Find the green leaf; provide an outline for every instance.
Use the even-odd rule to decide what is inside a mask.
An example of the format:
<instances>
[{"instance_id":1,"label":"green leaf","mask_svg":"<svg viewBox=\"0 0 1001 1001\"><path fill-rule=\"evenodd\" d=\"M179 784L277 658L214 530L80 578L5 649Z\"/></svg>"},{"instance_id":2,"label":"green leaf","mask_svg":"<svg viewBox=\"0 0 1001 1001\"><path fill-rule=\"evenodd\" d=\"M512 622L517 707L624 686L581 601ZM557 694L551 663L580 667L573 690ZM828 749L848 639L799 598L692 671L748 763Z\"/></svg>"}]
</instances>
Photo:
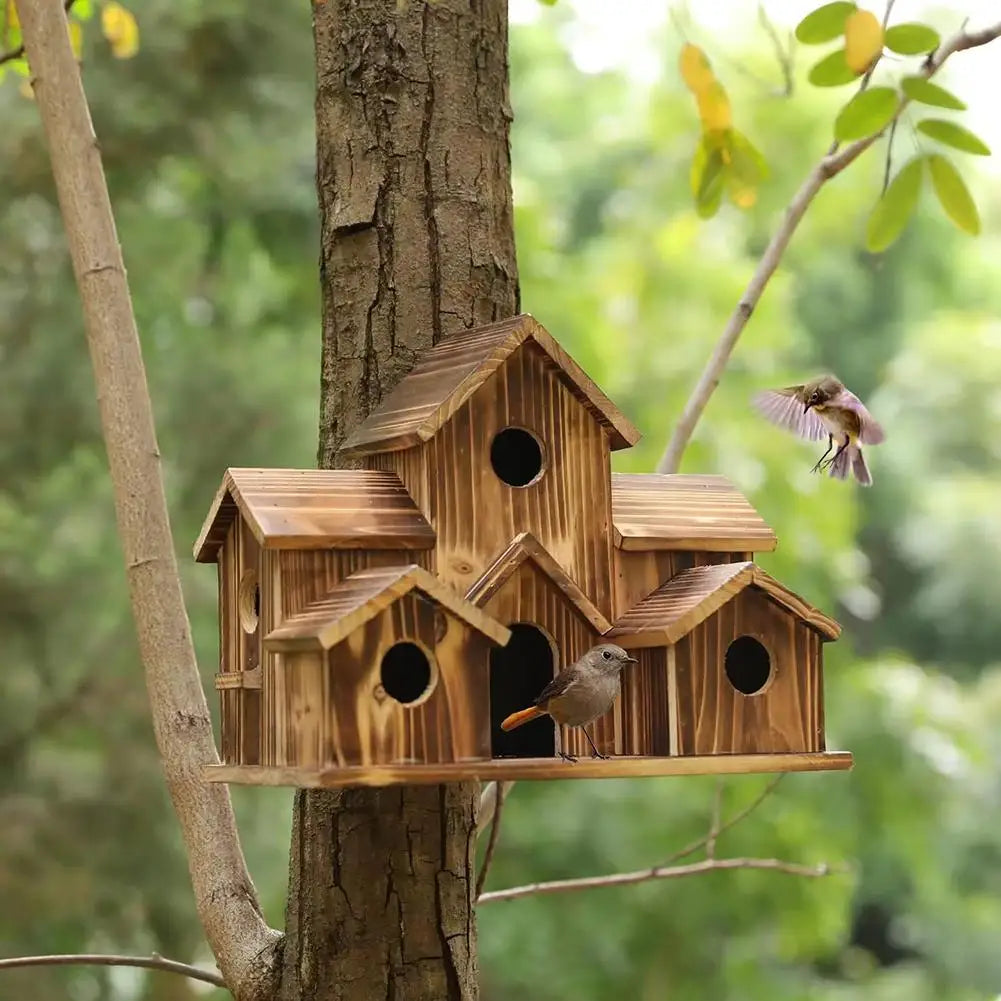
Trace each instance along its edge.
<instances>
[{"instance_id":1,"label":"green leaf","mask_svg":"<svg viewBox=\"0 0 1001 1001\"><path fill-rule=\"evenodd\" d=\"M795 39L804 44L822 44L837 38L843 33L846 19L856 8L855 3L838 0L824 5L810 12L800 21L795 30Z\"/></svg>"},{"instance_id":2,"label":"green leaf","mask_svg":"<svg viewBox=\"0 0 1001 1001\"><path fill-rule=\"evenodd\" d=\"M955 166L945 157L939 154L932 154L928 158L933 185L939 200L947 215L958 228L974 236L979 235L981 227L979 215L976 205L966 185Z\"/></svg>"},{"instance_id":3,"label":"green leaf","mask_svg":"<svg viewBox=\"0 0 1001 1001\"><path fill-rule=\"evenodd\" d=\"M901 81L901 86L904 93L910 99L927 105L960 111L965 110L967 106L964 102L942 87L919 76L908 76Z\"/></svg>"},{"instance_id":4,"label":"green leaf","mask_svg":"<svg viewBox=\"0 0 1001 1001\"><path fill-rule=\"evenodd\" d=\"M897 91L890 87L874 87L856 94L842 109L835 120L834 133L837 140L841 142L848 142L863 138L878 132L890 122L896 113L899 103Z\"/></svg>"},{"instance_id":5,"label":"green leaf","mask_svg":"<svg viewBox=\"0 0 1001 1001\"><path fill-rule=\"evenodd\" d=\"M716 214L720 206L724 187L725 167L722 150L707 137L703 135L696 149L690 172L690 185L695 200L697 213L702 218L709 218Z\"/></svg>"},{"instance_id":6,"label":"green leaf","mask_svg":"<svg viewBox=\"0 0 1001 1001\"><path fill-rule=\"evenodd\" d=\"M940 45L940 36L932 27L919 23L903 23L891 27L886 30L884 40L885 46L895 53L906 55L920 54L932 51Z\"/></svg>"},{"instance_id":7,"label":"green leaf","mask_svg":"<svg viewBox=\"0 0 1001 1001\"><path fill-rule=\"evenodd\" d=\"M822 87L840 86L855 81L859 75L849 68L845 59L845 49L843 48L831 53L815 64L808 73L808 81L815 86Z\"/></svg>"},{"instance_id":8,"label":"green leaf","mask_svg":"<svg viewBox=\"0 0 1001 1001\"><path fill-rule=\"evenodd\" d=\"M920 193L924 171L924 156L919 156L910 160L895 176L870 215L867 226L866 248L875 254L884 251L900 236L915 208Z\"/></svg>"},{"instance_id":9,"label":"green leaf","mask_svg":"<svg viewBox=\"0 0 1001 1001\"><path fill-rule=\"evenodd\" d=\"M92 0L76 0L72 8L73 17L81 21L87 21L92 18L94 10Z\"/></svg>"},{"instance_id":10,"label":"green leaf","mask_svg":"<svg viewBox=\"0 0 1001 1001\"><path fill-rule=\"evenodd\" d=\"M730 137L731 141L729 150L731 159L730 164L732 170L739 181L746 185L755 186L768 177L769 171L767 163L763 155L746 136L736 130L731 130Z\"/></svg>"},{"instance_id":11,"label":"green leaf","mask_svg":"<svg viewBox=\"0 0 1001 1001\"><path fill-rule=\"evenodd\" d=\"M989 156L991 152L989 148L980 138L964 127L952 121L940 119L924 119L917 124L917 129L934 140L959 150L973 154Z\"/></svg>"}]
</instances>

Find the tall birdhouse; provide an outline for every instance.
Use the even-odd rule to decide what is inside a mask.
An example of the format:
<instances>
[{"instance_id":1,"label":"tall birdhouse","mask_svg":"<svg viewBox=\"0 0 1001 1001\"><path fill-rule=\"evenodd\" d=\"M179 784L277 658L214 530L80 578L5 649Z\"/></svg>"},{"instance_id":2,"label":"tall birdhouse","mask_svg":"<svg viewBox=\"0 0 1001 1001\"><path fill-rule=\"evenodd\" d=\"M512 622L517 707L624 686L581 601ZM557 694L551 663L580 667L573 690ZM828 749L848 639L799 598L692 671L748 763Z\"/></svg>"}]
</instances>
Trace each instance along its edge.
<instances>
[{"instance_id":1,"label":"tall birdhouse","mask_svg":"<svg viewBox=\"0 0 1001 1001\"><path fill-rule=\"evenodd\" d=\"M838 637L839 625L755 565L755 553L774 550L777 538L744 497L722 476L611 473L610 452L636 444L640 434L539 323L524 315L448 337L432 348L345 442L340 454L362 462L362 470L231 469L226 472L195 547L195 558L218 566L222 764L205 769L208 780L312 787L466 780L848 769L852 755L826 750L823 705L823 644ZM507 733L498 725L508 714L529 705L556 673L602 641L630 650L637 662L623 671L621 696L589 730L604 759L589 757L584 734L542 717ZM559 748L580 758L570 763L556 755Z\"/></svg>"}]
</instances>

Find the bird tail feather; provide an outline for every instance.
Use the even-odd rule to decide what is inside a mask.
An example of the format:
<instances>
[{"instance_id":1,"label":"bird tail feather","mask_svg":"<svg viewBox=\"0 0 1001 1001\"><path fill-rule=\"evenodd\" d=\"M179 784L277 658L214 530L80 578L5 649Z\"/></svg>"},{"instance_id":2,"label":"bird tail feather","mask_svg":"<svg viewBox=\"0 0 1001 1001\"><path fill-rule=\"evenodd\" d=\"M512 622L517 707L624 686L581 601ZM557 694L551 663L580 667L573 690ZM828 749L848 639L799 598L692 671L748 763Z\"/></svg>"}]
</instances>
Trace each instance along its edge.
<instances>
[{"instance_id":1,"label":"bird tail feather","mask_svg":"<svg viewBox=\"0 0 1001 1001\"><path fill-rule=\"evenodd\" d=\"M529 707L529 708L513 713L506 717L501 724L501 730L508 731L546 714L543 710L536 707Z\"/></svg>"},{"instance_id":2,"label":"bird tail feather","mask_svg":"<svg viewBox=\"0 0 1001 1001\"><path fill-rule=\"evenodd\" d=\"M862 451L857 445L852 444L846 447L831 465L830 472L831 477L843 480L848 479L850 474L854 474L854 478L863 486L870 486L873 481Z\"/></svg>"}]
</instances>

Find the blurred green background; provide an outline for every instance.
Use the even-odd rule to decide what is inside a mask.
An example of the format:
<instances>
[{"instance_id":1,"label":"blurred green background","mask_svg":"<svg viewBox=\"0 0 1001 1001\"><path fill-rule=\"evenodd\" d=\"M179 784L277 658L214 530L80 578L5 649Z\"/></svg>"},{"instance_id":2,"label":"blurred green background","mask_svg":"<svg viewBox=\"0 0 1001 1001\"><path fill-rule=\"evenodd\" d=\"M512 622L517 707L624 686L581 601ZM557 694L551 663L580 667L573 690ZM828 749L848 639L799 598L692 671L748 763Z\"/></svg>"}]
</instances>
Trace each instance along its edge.
<instances>
[{"instance_id":1,"label":"blurred green background","mask_svg":"<svg viewBox=\"0 0 1001 1001\"><path fill-rule=\"evenodd\" d=\"M996 163L971 174L986 230L977 241L956 233L929 196L901 242L880 259L861 251L864 220L882 181L882 152L871 153L821 193L754 316L686 456L684 470L724 473L745 491L780 536L780 549L760 561L797 592L839 616L846 635L828 650L828 745L855 751L854 772L788 776L758 813L721 839L719 852L853 865L853 873L817 880L749 871L482 906L479 917L483 998L560 999L982 999L1001 993L1001 574L1001 204ZM10 77L0 85L0 954L154 950L179 960L210 962L197 924L182 850L156 758L128 605L82 323L35 108ZM839 98L804 84L809 55L799 54L794 94L781 97L781 72L751 0L715 4L712 24L684 12L645 28L646 3L624 3L616 16L637 52L597 70L581 53L596 4L560 2L553 8L517 3L511 43L516 222L524 308L538 316L646 434L638 447L615 458L618 470L651 470L669 430L784 206L829 137ZM136 6L143 46L133 61L110 60L95 27L85 32L85 80L109 178L148 366L176 538L204 679L210 691L216 653L214 568L194 566L189 550L225 466L314 464L320 342L309 7L150 0ZM712 778L519 784L511 795L489 887L653 865L705 830L715 783ZM827 368L839 373L887 426L888 444L869 452L876 486L868 492L808 474L816 451L750 416L749 394ZM693 102L676 75L680 34L706 47L734 102L736 123L765 153L772 172L754 209L701 222L691 209L687 169L699 130ZM135 970L51 969L0 973L0 998L179 999L203 993L203 985ZM245 848L271 922L283 921L291 793L284 790L234 790ZM996 106L1000 42L976 75L945 77L982 113ZM725 811L750 803L769 779L745 776L725 782ZM946 32L972 7L952 2L930 16ZM776 3L789 25L811 4ZM901 157L916 141L901 128Z\"/></svg>"}]
</instances>

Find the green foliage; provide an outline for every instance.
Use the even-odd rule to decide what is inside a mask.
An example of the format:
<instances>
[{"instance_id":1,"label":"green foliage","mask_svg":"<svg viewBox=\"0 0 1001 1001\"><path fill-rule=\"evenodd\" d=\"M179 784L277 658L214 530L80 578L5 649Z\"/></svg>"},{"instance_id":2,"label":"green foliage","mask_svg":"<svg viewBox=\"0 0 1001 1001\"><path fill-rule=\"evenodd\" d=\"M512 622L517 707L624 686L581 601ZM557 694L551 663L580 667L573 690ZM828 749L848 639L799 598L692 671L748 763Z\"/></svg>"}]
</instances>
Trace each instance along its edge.
<instances>
[{"instance_id":1,"label":"green foliage","mask_svg":"<svg viewBox=\"0 0 1001 1001\"><path fill-rule=\"evenodd\" d=\"M917 102L932 106L961 111L966 109L966 104L946 89L920 76L909 76L903 78L901 82L901 88L906 97Z\"/></svg>"},{"instance_id":2,"label":"green foliage","mask_svg":"<svg viewBox=\"0 0 1001 1001\"><path fill-rule=\"evenodd\" d=\"M917 125L917 129L924 134L937 141L958 150L972 154L988 156L991 151L983 141L969 130L955 122L942 119L923 119Z\"/></svg>"},{"instance_id":3,"label":"green foliage","mask_svg":"<svg viewBox=\"0 0 1001 1001\"><path fill-rule=\"evenodd\" d=\"M849 67L846 61L846 50L842 48L834 51L821 59L809 70L808 79L811 84L818 87L832 87L841 86L853 82L857 79L858 74Z\"/></svg>"},{"instance_id":4,"label":"green foliage","mask_svg":"<svg viewBox=\"0 0 1001 1001\"><path fill-rule=\"evenodd\" d=\"M928 157L928 161L934 189L944 210L957 227L974 236L979 235L981 226L977 207L964 181L953 163L942 155L936 154Z\"/></svg>"},{"instance_id":5,"label":"green foliage","mask_svg":"<svg viewBox=\"0 0 1001 1001\"><path fill-rule=\"evenodd\" d=\"M794 33L797 40L804 44L823 44L843 35L847 17L855 11L857 4L841 0L828 3L810 12L798 24Z\"/></svg>"},{"instance_id":6,"label":"green foliage","mask_svg":"<svg viewBox=\"0 0 1001 1001\"><path fill-rule=\"evenodd\" d=\"M911 159L894 177L870 216L867 228L866 243L867 249L875 253L883 251L898 239L912 215L917 204L924 175L924 156L918 156Z\"/></svg>"},{"instance_id":7,"label":"green foliage","mask_svg":"<svg viewBox=\"0 0 1001 1001\"><path fill-rule=\"evenodd\" d=\"M896 116L899 105L899 99L896 89L888 87L874 87L860 92L842 108L835 120L834 129L835 137L842 142L857 140L882 130Z\"/></svg>"},{"instance_id":8,"label":"green foliage","mask_svg":"<svg viewBox=\"0 0 1001 1001\"><path fill-rule=\"evenodd\" d=\"M940 43L940 37L937 31L930 26L920 23L901 23L890 27L885 31L884 41L887 48L894 52L904 55L915 55L928 53L936 49Z\"/></svg>"}]
</instances>

